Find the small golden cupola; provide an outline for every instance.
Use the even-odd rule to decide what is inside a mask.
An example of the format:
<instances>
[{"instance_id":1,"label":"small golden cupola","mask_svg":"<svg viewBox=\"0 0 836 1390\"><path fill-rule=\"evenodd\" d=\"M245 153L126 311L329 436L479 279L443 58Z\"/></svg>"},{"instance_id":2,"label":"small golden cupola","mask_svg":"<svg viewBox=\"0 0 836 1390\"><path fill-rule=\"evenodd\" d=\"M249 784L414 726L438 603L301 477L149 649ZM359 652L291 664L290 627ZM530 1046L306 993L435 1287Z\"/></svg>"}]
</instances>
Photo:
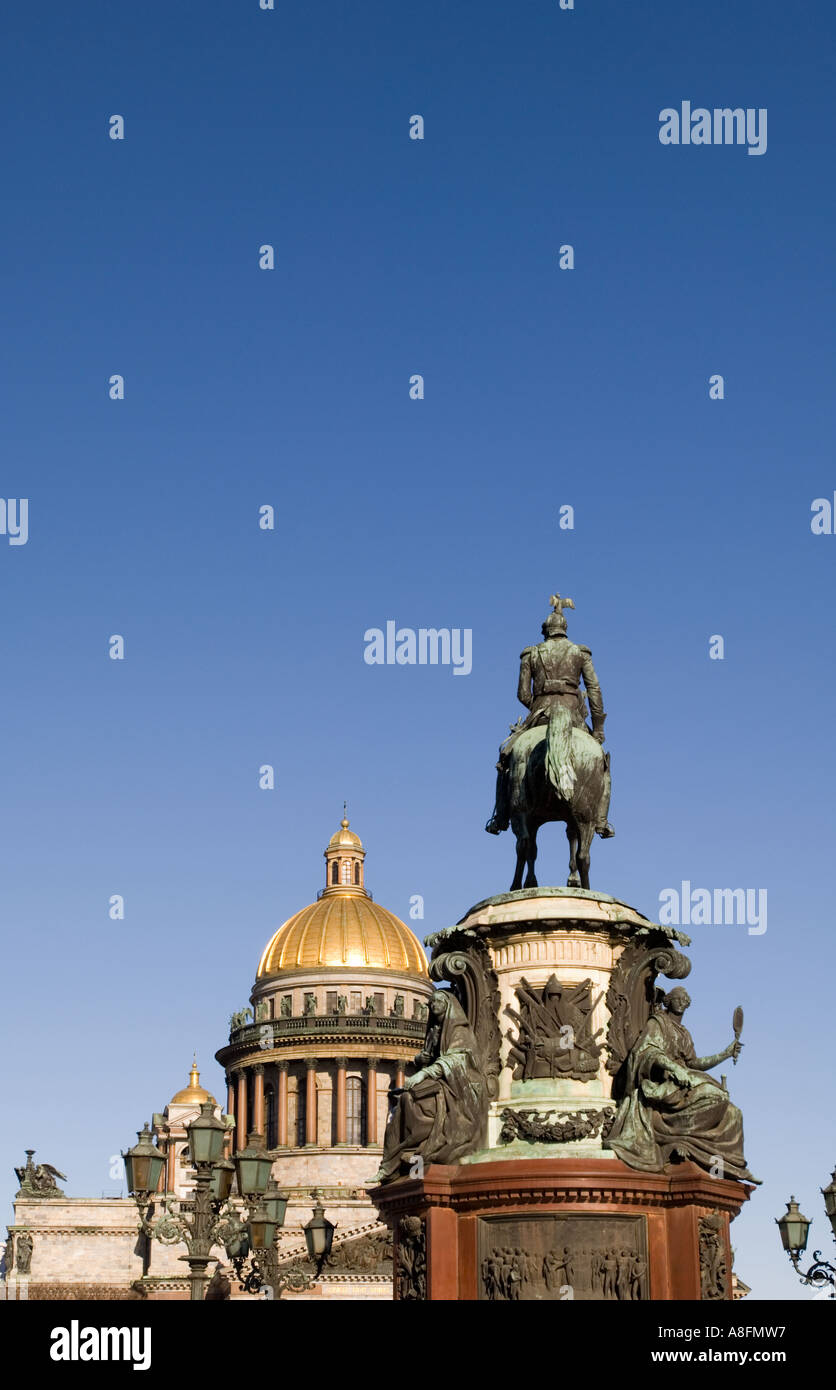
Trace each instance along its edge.
<instances>
[{"instance_id":1,"label":"small golden cupola","mask_svg":"<svg viewBox=\"0 0 836 1390\"><path fill-rule=\"evenodd\" d=\"M342 894L353 891L368 897L364 886L364 868L365 850L360 837L350 830L349 821L346 815L346 803L344 803L344 813L340 829L332 836L324 853L326 861L326 884L323 896L337 893Z\"/></svg>"},{"instance_id":2,"label":"small golden cupola","mask_svg":"<svg viewBox=\"0 0 836 1390\"><path fill-rule=\"evenodd\" d=\"M196 1063L196 1053L193 1058L188 1086L181 1089L171 1098L170 1105L194 1104L198 1108L204 1101L211 1100L213 1104L217 1104L214 1098L200 1083L200 1076Z\"/></svg>"}]
</instances>

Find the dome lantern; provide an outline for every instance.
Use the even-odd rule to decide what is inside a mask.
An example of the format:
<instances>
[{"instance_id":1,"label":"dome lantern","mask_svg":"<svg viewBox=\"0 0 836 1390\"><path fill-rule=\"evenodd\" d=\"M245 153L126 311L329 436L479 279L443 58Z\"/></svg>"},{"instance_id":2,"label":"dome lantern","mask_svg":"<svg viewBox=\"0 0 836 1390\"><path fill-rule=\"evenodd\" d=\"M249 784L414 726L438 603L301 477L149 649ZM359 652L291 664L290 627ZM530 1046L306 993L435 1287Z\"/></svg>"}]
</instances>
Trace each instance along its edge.
<instances>
[{"instance_id":1,"label":"dome lantern","mask_svg":"<svg viewBox=\"0 0 836 1390\"><path fill-rule=\"evenodd\" d=\"M364 868L365 850L360 837L350 830L349 821L346 814L346 804L344 801L344 813L340 829L331 838L324 852L326 863L326 882L323 894L342 894L353 892L367 896L364 886Z\"/></svg>"}]
</instances>

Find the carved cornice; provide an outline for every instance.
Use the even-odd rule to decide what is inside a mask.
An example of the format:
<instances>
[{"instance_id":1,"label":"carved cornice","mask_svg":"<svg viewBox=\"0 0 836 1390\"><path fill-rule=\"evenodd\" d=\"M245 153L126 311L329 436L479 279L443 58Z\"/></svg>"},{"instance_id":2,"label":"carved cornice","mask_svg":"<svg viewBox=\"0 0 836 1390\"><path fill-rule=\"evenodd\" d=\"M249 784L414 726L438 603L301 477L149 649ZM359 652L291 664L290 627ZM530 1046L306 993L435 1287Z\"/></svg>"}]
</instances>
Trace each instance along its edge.
<instances>
[{"instance_id":1,"label":"carved cornice","mask_svg":"<svg viewBox=\"0 0 836 1390\"><path fill-rule=\"evenodd\" d=\"M53 1226L49 1225L41 1226L28 1222L23 1225L7 1227L11 1235L26 1231L33 1236L50 1237L74 1238L80 1236L117 1236L121 1238L128 1236L135 1236L139 1230L139 1219L134 1224L116 1227L106 1226L82 1226L78 1225L68 1226Z\"/></svg>"},{"instance_id":2,"label":"carved cornice","mask_svg":"<svg viewBox=\"0 0 836 1390\"><path fill-rule=\"evenodd\" d=\"M345 1045L370 1043L378 1050L385 1045L387 1049L403 1048L418 1052L425 1036L426 1021L381 1015L316 1015L303 1018L275 1019L235 1030L232 1041L216 1052L216 1059L227 1072L242 1065L244 1058L270 1060L269 1054L279 1050L303 1048L314 1043L321 1051L334 1049L342 1051Z\"/></svg>"},{"instance_id":3,"label":"carved cornice","mask_svg":"<svg viewBox=\"0 0 836 1390\"><path fill-rule=\"evenodd\" d=\"M319 1048L305 1052L300 1048L293 1048L288 1055L279 1055L272 1053L260 1054L267 1069L274 1066L285 1071L297 1067L304 1069L306 1058L315 1056L319 1070L326 1073L330 1071L336 1078L337 1060L330 1052L325 1053ZM415 1059L416 1048L400 1049L387 1047L385 1053L375 1052L380 1066L405 1067ZM345 1057L349 1069L362 1072L368 1060L370 1050L347 1047L340 1055ZM243 1060L239 1068L249 1076L251 1068L249 1060Z\"/></svg>"},{"instance_id":4,"label":"carved cornice","mask_svg":"<svg viewBox=\"0 0 836 1390\"><path fill-rule=\"evenodd\" d=\"M546 887L499 894L474 905L457 925L484 935L521 930L544 931L583 931L611 929L615 938L644 930L660 930L659 926L625 902L594 891ZM669 928L660 928L684 945L691 944L688 937Z\"/></svg>"},{"instance_id":5,"label":"carved cornice","mask_svg":"<svg viewBox=\"0 0 836 1390\"><path fill-rule=\"evenodd\" d=\"M459 1212L535 1207L665 1208L688 1206L724 1211L734 1218L755 1188L735 1180L713 1179L691 1162L674 1165L661 1174L635 1172L617 1160L521 1160L457 1166L430 1165L422 1179L403 1179L372 1191L371 1199L388 1222L407 1212L419 1214L432 1207L450 1208Z\"/></svg>"},{"instance_id":6,"label":"carved cornice","mask_svg":"<svg viewBox=\"0 0 836 1390\"><path fill-rule=\"evenodd\" d=\"M190 1288L188 1275L181 1277L175 1275L159 1276L146 1275L133 1282L151 1290L165 1291L170 1290L182 1290Z\"/></svg>"}]
</instances>

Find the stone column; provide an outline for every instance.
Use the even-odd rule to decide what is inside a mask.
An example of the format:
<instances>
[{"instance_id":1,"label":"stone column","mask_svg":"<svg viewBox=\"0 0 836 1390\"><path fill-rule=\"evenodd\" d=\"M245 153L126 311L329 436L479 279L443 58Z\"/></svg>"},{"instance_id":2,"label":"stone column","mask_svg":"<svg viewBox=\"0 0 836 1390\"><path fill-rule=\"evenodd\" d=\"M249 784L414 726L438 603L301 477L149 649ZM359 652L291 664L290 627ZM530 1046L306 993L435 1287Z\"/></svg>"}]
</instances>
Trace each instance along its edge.
<instances>
[{"instance_id":1,"label":"stone column","mask_svg":"<svg viewBox=\"0 0 836 1390\"><path fill-rule=\"evenodd\" d=\"M235 1080L233 1072L226 1075L227 1093L227 1098L226 1113L234 1117L235 1115ZM224 1152L223 1156L226 1158L231 1158L234 1148L234 1128L227 1131L224 1142Z\"/></svg>"},{"instance_id":2,"label":"stone column","mask_svg":"<svg viewBox=\"0 0 836 1390\"><path fill-rule=\"evenodd\" d=\"M306 1105L305 1128L305 1140L306 1146L317 1145L317 1098L316 1077L317 1057L305 1057L306 1073Z\"/></svg>"},{"instance_id":3,"label":"stone column","mask_svg":"<svg viewBox=\"0 0 836 1390\"><path fill-rule=\"evenodd\" d=\"M240 1151L247 1146L247 1135L246 1131L247 1119L247 1078L245 1070L242 1066L238 1073L238 1089L236 1109L236 1146Z\"/></svg>"},{"instance_id":4,"label":"stone column","mask_svg":"<svg viewBox=\"0 0 836 1390\"><path fill-rule=\"evenodd\" d=\"M175 1192L176 1172L176 1145L173 1136L169 1134L167 1147L166 1180L166 1190L170 1193Z\"/></svg>"},{"instance_id":5,"label":"stone column","mask_svg":"<svg viewBox=\"0 0 836 1390\"><path fill-rule=\"evenodd\" d=\"M280 1149L288 1145L288 1060L279 1060L276 1064L278 1076L277 1101L277 1145Z\"/></svg>"},{"instance_id":6,"label":"stone column","mask_svg":"<svg viewBox=\"0 0 836 1390\"><path fill-rule=\"evenodd\" d=\"M258 1063L253 1068L255 1079L253 1103L253 1123L252 1128L260 1135L265 1136L264 1089L264 1064Z\"/></svg>"},{"instance_id":7,"label":"stone column","mask_svg":"<svg viewBox=\"0 0 836 1390\"><path fill-rule=\"evenodd\" d=\"M367 1060L367 1094L366 1098L367 1126L366 1141L367 1145L374 1145L378 1144L377 1121L377 1073L378 1059L370 1056Z\"/></svg>"},{"instance_id":8,"label":"stone column","mask_svg":"<svg viewBox=\"0 0 836 1390\"><path fill-rule=\"evenodd\" d=\"M402 1062L397 1062L396 1077L395 1084L397 1088L403 1088L405 1079L405 1074L403 1064Z\"/></svg>"},{"instance_id":9,"label":"stone column","mask_svg":"<svg viewBox=\"0 0 836 1390\"><path fill-rule=\"evenodd\" d=\"M346 1144L347 1130L347 1101L346 1078L347 1059L343 1057L335 1058L336 1074L336 1145L342 1145Z\"/></svg>"}]
</instances>

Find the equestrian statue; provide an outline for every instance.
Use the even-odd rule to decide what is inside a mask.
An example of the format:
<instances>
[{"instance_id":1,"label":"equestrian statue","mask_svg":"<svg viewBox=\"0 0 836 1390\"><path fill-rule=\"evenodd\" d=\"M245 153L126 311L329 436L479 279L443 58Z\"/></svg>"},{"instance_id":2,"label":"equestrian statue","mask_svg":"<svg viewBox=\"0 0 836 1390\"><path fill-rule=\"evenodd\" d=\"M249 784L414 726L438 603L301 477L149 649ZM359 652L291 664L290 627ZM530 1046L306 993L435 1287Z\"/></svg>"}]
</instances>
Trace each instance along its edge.
<instances>
[{"instance_id":1,"label":"equestrian statue","mask_svg":"<svg viewBox=\"0 0 836 1390\"><path fill-rule=\"evenodd\" d=\"M595 833L606 839L615 833L608 820L611 786L609 754L603 751L605 715L600 687L589 648L569 641L564 610L575 607L573 600L556 594L551 597L551 613L542 625L543 641L522 651L517 696L529 713L511 727L510 736L500 747L495 807L485 829L496 835L510 827L515 835L517 859L511 890L538 887L535 869L538 829L547 822L564 821L570 849L568 886L589 889L590 846Z\"/></svg>"}]
</instances>

